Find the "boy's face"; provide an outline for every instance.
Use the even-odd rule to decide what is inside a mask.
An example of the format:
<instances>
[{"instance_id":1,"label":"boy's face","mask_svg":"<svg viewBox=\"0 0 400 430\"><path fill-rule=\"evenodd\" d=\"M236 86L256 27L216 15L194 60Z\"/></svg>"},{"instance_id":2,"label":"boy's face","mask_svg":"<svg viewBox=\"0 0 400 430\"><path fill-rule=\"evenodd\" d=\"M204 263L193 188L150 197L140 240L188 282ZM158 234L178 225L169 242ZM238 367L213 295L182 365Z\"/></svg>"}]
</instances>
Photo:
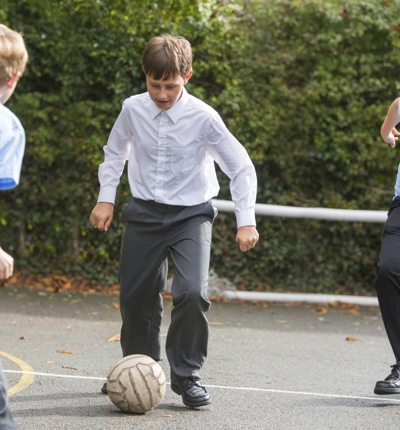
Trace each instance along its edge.
<instances>
[{"instance_id":1,"label":"boy's face","mask_svg":"<svg viewBox=\"0 0 400 430\"><path fill-rule=\"evenodd\" d=\"M192 71L189 71L184 79L181 75L177 75L166 80L155 80L150 76L146 75L146 84L148 92L152 101L156 104L158 108L166 110L173 106L181 97L183 88L186 84L192 75Z\"/></svg>"}]
</instances>

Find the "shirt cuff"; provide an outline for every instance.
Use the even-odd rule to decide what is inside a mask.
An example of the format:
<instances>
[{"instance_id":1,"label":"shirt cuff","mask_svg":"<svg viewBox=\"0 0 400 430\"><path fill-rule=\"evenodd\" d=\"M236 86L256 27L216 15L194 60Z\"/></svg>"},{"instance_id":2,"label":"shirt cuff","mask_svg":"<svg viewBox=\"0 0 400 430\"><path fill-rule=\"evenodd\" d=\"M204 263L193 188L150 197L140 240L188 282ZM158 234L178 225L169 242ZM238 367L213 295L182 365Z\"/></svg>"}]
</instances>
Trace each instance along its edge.
<instances>
[{"instance_id":1,"label":"shirt cuff","mask_svg":"<svg viewBox=\"0 0 400 430\"><path fill-rule=\"evenodd\" d=\"M247 226L256 226L255 214L254 210L251 210L247 211L235 212L236 216L237 228L239 229L240 227Z\"/></svg>"},{"instance_id":2,"label":"shirt cuff","mask_svg":"<svg viewBox=\"0 0 400 430\"><path fill-rule=\"evenodd\" d=\"M0 190L8 190L13 188L17 186L18 184L18 179L10 178L0 178Z\"/></svg>"},{"instance_id":3,"label":"shirt cuff","mask_svg":"<svg viewBox=\"0 0 400 430\"><path fill-rule=\"evenodd\" d=\"M108 186L105 186L100 188L100 190L97 202L99 203L101 202L105 202L115 204L116 196L116 188Z\"/></svg>"}]
</instances>

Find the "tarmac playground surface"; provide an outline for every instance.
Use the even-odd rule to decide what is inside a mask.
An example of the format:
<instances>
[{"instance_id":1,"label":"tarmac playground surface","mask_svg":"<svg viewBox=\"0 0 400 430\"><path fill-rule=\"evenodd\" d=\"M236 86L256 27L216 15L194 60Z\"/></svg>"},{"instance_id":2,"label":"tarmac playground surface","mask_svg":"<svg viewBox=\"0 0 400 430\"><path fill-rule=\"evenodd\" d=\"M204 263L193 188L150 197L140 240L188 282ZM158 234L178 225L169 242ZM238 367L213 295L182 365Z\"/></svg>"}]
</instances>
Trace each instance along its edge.
<instances>
[{"instance_id":1,"label":"tarmac playground surface","mask_svg":"<svg viewBox=\"0 0 400 430\"><path fill-rule=\"evenodd\" d=\"M208 314L210 325L209 355L202 372L202 382L213 396L213 404L197 409L186 408L178 395L172 392L169 383L169 367L165 356L162 364L168 383L165 398L158 407L144 415L129 415L118 410L100 390L111 366L122 357L119 342L108 342L109 338L120 332L119 296L62 292L54 293L10 286L0 289L0 332L1 336L0 357L9 386L10 404L14 419L22 430L91 429L99 430L106 429L283 429L400 429L400 395L378 396L373 393L375 382L386 377L394 363L378 307L236 302L214 302ZM162 332L165 339L170 319L171 301L166 299Z\"/></svg>"}]
</instances>

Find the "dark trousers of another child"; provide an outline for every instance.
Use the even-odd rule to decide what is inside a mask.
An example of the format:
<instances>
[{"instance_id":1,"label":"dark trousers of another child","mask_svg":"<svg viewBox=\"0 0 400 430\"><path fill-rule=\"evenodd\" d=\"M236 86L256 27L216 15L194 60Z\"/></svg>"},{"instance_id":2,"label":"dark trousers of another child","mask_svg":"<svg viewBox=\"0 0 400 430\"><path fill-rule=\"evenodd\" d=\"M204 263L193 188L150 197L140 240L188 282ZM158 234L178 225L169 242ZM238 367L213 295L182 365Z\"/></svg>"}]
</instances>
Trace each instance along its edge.
<instances>
[{"instance_id":1,"label":"dark trousers of another child","mask_svg":"<svg viewBox=\"0 0 400 430\"><path fill-rule=\"evenodd\" d=\"M400 365L400 197L395 197L389 209L387 220L384 227L384 231L382 239L380 259L377 269L377 276L375 284L381 312L387 334L396 359L396 364Z\"/></svg>"},{"instance_id":2,"label":"dark trousers of another child","mask_svg":"<svg viewBox=\"0 0 400 430\"><path fill-rule=\"evenodd\" d=\"M13 421L11 415L8 405L8 392L6 380L1 366L1 361L0 364L0 430L17 430L17 425Z\"/></svg>"},{"instance_id":3,"label":"dark trousers of another child","mask_svg":"<svg viewBox=\"0 0 400 430\"><path fill-rule=\"evenodd\" d=\"M161 361L161 327L163 304L161 293L165 290L168 270L167 255L168 249L175 267L172 288L173 308L171 314L171 320L166 341L166 351L171 370L171 379L175 381L189 377L201 378L198 373L207 357L208 337L208 322L205 315L211 305L207 296L208 277L211 245L212 225L216 212L210 202L194 206L174 206L133 198L124 209L123 218L126 223L119 270L120 292L120 306L122 319L121 340L123 355L142 354L152 357L156 361Z\"/></svg>"}]
</instances>

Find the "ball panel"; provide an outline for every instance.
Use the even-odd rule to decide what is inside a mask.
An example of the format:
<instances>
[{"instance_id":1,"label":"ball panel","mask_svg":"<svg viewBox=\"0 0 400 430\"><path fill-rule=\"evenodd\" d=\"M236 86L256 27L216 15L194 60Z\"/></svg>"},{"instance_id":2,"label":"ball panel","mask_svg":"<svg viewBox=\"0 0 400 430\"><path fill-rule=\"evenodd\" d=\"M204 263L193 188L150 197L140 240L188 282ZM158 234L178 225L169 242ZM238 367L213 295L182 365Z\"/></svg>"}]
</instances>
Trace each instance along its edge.
<instances>
[{"instance_id":1,"label":"ball panel","mask_svg":"<svg viewBox=\"0 0 400 430\"><path fill-rule=\"evenodd\" d=\"M126 412L144 413L159 405L165 396L166 388L166 378L161 366L148 356L138 354L125 357L116 363L110 370L107 377L107 388L110 399L118 408Z\"/></svg>"}]
</instances>

